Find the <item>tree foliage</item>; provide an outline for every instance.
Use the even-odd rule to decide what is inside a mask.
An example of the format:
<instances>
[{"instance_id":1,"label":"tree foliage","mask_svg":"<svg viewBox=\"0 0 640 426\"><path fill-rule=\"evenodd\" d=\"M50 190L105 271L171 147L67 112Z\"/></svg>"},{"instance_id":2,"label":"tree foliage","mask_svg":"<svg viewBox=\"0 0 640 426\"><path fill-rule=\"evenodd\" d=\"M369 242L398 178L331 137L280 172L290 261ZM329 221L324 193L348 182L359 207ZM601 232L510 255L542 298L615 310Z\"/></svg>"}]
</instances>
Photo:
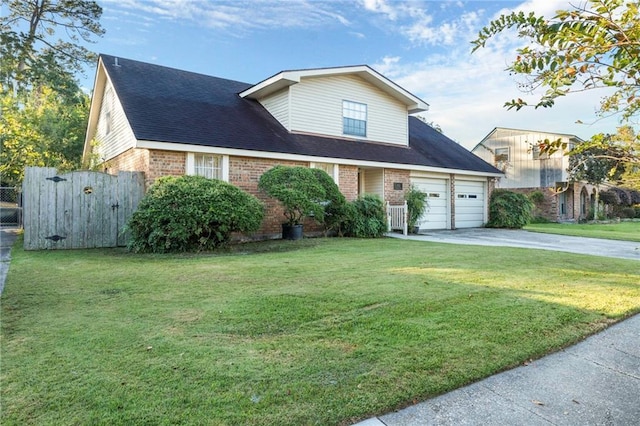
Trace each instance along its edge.
<instances>
[{"instance_id":1,"label":"tree foliage","mask_svg":"<svg viewBox=\"0 0 640 426\"><path fill-rule=\"evenodd\" d=\"M83 0L1 0L8 10L7 16L0 18L0 76L4 90L18 91L44 85L54 88L57 92L75 95L77 87L75 74L82 71L85 64L95 61L95 54L89 51L83 44L92 42L92 37L102 35L104 31L99 22L103 10L95 1Z\"/></svg>"},{"instance_id":2,"label":"tree foliage","mask_svg":"<svg viewBox=\"0 0 640 426\"><path fill-rule=\"evenodd\" d=\"M305 167L293 167L278 165L264 173L260 178L258 187L268 195L278 200L284 209L285 218L290 225L300 224L304 216L313 215L315 220L322 223L324 219L324 208L323 203L326 199L326 191L313 170Z\"/></svg>"},{"instance_id":3,"label":"tree foliage","mask_svg":"<svg viewBox=\"0 0 640 426\"><path fill-rule=\"evenodd\" d=\"M579 3L570 10L559 10L550 21L533 13L526 14L521 12L502 15L480 31L477 39L472 42L474 51L484 47L491 38L509 29L517 29L519 37L530 43L517 50L517 56L507 68L510 73L528 77L528 83L523 87L530 92L543 86L546 90L534 107L551 107L558 98L573 92L602 88L611 88L614 92L601 99L600 114L621 113L623 121L632 117L640 111L640 26L639 3L635 1L613 0L590 0ZM520 109L528 104L520 98L505 103L508 108Z\"/></svg>"},{"instance_id":4,"label":"tree foliage","mask_svg":"<svg viewBox=\"0 0 640 426\"><path fill-rule=\"evenodd\" d=\"M103 10L95 1L81 0L2 0L3 12L8 12L0 18L0 103L2 114L0 121L1 133L0 174L3 184L16 185L20 183L25 166L50 166L65 170L69 170L80 166L89 108L89 98L79 87L76 75L88 63L94 61L95 57L83 44L91 42L93 36L101 36L104 31L98 22Z\"/></svg>"},{"instance_id":5,"label":"tree foliage","mask_svg":"<svg viewBox=\"0 0 640 426\"><path fill-rule=\"evenodd\" d=\"M89 109L89 97L79 91L76 101L70 102L46 86L42 86L37 90L25 91L18 94L4 93L0 94L0 180L3 185L17 186L23 180L25 166L40 166L55 167L62 171L68 171L80 168Z\"/></svg>"}]
</instances>

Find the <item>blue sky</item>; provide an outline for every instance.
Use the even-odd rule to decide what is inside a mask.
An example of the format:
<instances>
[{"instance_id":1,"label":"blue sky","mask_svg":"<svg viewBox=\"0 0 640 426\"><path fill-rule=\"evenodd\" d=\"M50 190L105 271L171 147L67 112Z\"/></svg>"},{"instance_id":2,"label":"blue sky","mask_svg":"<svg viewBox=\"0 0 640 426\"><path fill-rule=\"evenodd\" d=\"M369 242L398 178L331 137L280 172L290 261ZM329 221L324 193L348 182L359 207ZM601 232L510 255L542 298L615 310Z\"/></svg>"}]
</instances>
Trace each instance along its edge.
<instances>
[{"instance_id":1,"label":"blue sky","mask_svg":"<svg viewBox=\"0 0 640 426\"><path fill-rule=\"evenodd\" d=\"M518 97L527 98L504 69L515 55L515 49L523 43L512 34L502 36L472 56L470 42L491 19L514 10L535 11L550 17L555 10L569 7L566 0L490 1L438 1L416 0L287 1L141 0L98 0L104 11L101 21L107 33L90 47L94 51L249 83L256 83L283 70L367 64L430 104L430 110L422 115L441 126L445 134L468 148L472 148L495 127L512 127L575 134L585 139L598 132L613 132L618 124L616 118L598 121L592 124L575 124L576 120L592 123L597 119L594 112L603 93L591 92L573 95L560 100L553 109L508 111L502 106L505 101ZM92 87L94 70L90 69L82 81L84 86Z\"/></svg>"}]
</instances>

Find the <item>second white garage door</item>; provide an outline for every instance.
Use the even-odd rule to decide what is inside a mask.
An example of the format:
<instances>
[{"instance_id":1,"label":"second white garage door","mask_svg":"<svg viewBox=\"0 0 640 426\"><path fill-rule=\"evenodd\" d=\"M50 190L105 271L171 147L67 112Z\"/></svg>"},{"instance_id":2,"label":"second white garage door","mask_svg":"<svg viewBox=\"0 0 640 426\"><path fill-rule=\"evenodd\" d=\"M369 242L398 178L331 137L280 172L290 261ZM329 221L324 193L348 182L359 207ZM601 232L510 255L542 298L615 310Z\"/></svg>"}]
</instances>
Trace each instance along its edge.
<instances>
[{"instance_id":1,"label":"second white garage door","mask_svg":"<svg viewBox=\"0 0 640 426\"><path fill-rule=\"evenodd\" d=\"M465 228L480 227L484 225L485 221L485 182L479 181L472 181L456 180L455 187L455 228Z\"/></svg>"},{"instance_id":2,"label":"second white garage door","mask_svg":"<svg viewBox=\"0 0 640 426\"><path fill-rule=\"evenodd\" d=\"M427 194L428 207L423 215L418 221L418 225L421 230L434 229L445 229L449 228L448 219L449 212L448 203L449 198L447 192L448 181L444 179L426 178L416 178L412 181L417 189Z\"/></svg>"}]
</instances>

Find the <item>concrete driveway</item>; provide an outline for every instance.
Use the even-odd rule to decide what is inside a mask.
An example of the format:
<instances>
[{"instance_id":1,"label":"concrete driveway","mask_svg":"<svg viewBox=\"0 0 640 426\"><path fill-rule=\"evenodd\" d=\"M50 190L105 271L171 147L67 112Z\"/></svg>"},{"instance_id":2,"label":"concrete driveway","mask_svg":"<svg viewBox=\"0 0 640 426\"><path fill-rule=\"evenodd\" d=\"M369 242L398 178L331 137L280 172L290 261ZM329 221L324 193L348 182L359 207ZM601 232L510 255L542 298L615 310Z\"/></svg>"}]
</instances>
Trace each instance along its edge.
<instances>
[{"instance_id":1,"label":"concrete driveway","mask_svg":"<svg viewBox=\"0 0 640 426\"><path fill-rule=\"evenodd\" d=\"M522 230L513 230L486 228L471 228L467 229L427 231L419 235L404 235L390 232L388 236L396 238L457 244L489 246L499 246L549 250L618 258L640 260L640 242L632 242L568 236L530 232Z\"/></svg>"}]
</instances>

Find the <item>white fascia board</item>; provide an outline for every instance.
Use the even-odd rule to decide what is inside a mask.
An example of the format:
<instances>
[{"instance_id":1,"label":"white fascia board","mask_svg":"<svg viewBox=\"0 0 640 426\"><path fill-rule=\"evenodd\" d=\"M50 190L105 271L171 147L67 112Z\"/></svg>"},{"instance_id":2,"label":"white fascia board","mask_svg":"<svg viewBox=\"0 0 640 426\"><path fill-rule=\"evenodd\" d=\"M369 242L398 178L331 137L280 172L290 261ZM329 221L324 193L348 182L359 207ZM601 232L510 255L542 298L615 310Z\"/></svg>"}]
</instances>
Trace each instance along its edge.
<instances>
[{"instance_id":1,"label":"white fascia board","mask_svg":"<svg viewBox=\"0 0 640 426\"><path fill-rule=\"evenodd\" d=\"M239 97L258 100L263 98L284 88L300 82L300 80L296 76L286 72L282 72L261 82L240 93Z\"/></svg>"},{"instance_id":2,"label":"white fascia board","mask_svg":"<svg viewBox=\"0 0 640 426\"><path fill-rule=\"evenodd\" d=\"M366 65L288 71L281 72L259 83L240 93L240 97L254 99L258 100L278 91L284 88L300 82L302 78L319 77L354 74L359 76L379 89L383 91L407 105L407 109L410 114L426 111L429 109L429 105L418 97L412 94Z\"/></svg>"},{"instance_id":3,"label":"white fascia board","mask_svg":"<svg viewBox=\"0 0 640 426\"><path fill-rule=\"evenodd\" d=\"M461 175L492 177L503 177L504 174L432 167L416 165L381 162L325 157L319 157L306 155L282 153L262 151L253 151L231 148L225 148L197 145L138 140L135 148L188 152L207 153L243 157L306 162L319 162L362 167L389 168L403 170L421 171Z\"/></svg>"},{"instance_id":4,"label":"white fascia board","mask_svg":"<svg viewBox=\"0 0 640 426\"><path fill-rule=\"evenodd\" d=\"M100 111L100 106L102 103L102 99L104 92L106 78L106 73L102 59L102 57L99 57L95 74L88 120L83 151L83 160L85 160L91 151L91 141L95 134Z\"/></svg>"}]
</instances>

